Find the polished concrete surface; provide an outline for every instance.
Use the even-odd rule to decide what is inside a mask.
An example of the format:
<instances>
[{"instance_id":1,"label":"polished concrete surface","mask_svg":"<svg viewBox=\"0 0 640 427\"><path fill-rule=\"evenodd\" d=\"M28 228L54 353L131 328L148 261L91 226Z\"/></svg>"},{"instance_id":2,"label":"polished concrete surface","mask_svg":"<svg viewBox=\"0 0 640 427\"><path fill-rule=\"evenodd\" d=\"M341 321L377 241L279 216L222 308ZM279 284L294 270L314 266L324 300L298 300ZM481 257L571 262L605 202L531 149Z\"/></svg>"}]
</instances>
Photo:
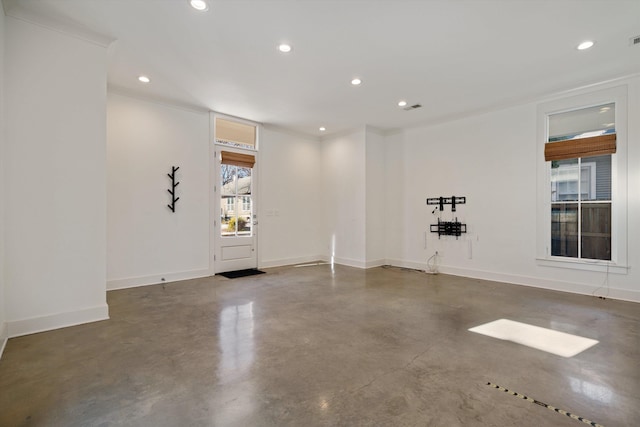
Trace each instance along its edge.
<instances>
[{"instance_id":1,"label":"polished concrete surface","mask_svg":"<svg viewBox=\"0 0 640 427\"><path fill-rule=\"evenodd\" d=\"M108 292L111 320L10 339L0 362L0 426L494 426L577 426L587 424L486 385L490 382L606 426L640 426L640 305L499 283L392 268L359 269L324 266L267 269L267 274L233 280L215 277ZM509 342L469 332L468 328L503 318L599 340L598 344L570 359Z\"/></svg>"}]
</instances>

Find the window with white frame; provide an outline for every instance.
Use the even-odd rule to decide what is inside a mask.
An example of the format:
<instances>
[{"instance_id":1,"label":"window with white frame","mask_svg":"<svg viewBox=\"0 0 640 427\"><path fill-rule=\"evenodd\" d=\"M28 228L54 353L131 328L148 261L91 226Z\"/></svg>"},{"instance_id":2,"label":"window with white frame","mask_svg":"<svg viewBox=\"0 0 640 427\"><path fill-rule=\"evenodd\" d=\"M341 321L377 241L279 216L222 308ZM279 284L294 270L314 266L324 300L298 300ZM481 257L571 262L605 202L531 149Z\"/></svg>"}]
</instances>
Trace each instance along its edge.
<instances>
[{"instance_id":1,"label":"window with white frame","mask_svg":"<svg viewBox=\"0 0 640 427\"><path fill-rule=\"evenodd\" d=\"M626 87L552 102L539 108L539 118L543 126L543 157L539 166L538 185L539 216L538 221L538 260L555 262L551 265L573 267L578 263L587 267L600 264L610 266L626 266L626 171L624 159L626 155L626 136L624 132L626 121Z\"/></svg>"},{"instance_id":2,"label":"window with white frame","mask_svg":"<svg viewBox=\"0 0 640 427\"><path fill-rule=\"evenodd\" d=\"M235 211L235 197L227 197L226 200L226 213L229 214L233 214Z\"/></svg>"}]
</instances>

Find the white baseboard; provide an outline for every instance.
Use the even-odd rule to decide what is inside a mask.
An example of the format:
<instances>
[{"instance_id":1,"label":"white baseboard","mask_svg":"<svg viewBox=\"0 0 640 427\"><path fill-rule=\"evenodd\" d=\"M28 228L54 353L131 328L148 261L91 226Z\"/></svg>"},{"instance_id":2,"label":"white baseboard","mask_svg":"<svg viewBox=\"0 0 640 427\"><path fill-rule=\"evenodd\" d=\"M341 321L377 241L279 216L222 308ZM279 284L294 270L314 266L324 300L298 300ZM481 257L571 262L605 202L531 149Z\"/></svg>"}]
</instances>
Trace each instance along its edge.
<instances>
[{"instance_id":1,"label":"white baseboard","mask_svg":"<svg viewBox=\"0 0 640 427\"><path fill-rule=\"evenodd\" d=\"M210 276L211 274L208 269L202 269L183 272L167 273L145 276L117 279L107 280L107 291L150 285L198 278Z\"/></svg>"},{"instance_id":2,"label":"white baseboard","mask_svg":"<svg viewBox=\"0 0 640 427\"><path fill-rule=\"evenodd\" d=\"M334 257L334 263L347 266L365 269L367 268L366 261L353 259L345 258ZM330 263L330 258L329 261Z\"/></svg>"},{"instance_id":3,"label":"white baseboard","mask_svg":"<svg viewBox=\"0 0 640 427\"><path fill-rule=\"evenodd\" d=\"M2 322L4 323L0 323L0 360L2 356L2 355L7 343L8 339L8 337L6 323Z\"/></svg>"},{"instance_id":4,"label":"white baseboard","mask_svg":"<svg viewBox=\"0 0 640 427\"><path fill-rule=\"evenodd\" d=\"M608 298L636 302L640 302L640 291L629 290L613 288L603 289L600 286L527 276L470 269L438 265L439 272L446 274L471 278L494 281L526 286L585 295L590 295L605 296ZM390 265L421 270L425 270L427 264L423 262L418 262L390 259L386 261Z\"/></svg>"},{"instance_id":5,"label":"white baseboard","mask_svg":"<svg viewBox=\"0 0 640 427\"><path fill-rule=\"evenodd\" d=\"M381 266L386 265L386 259L378 259L376 260L370 260L365 263L367 269L369 268L373 268Z\"/></svg>"},{"instance_id":6,"label":"white baseboard","mask_svg":"<svg viewBox=\"0 0 640 427\"><path fill-rule=\"evenodd\" d=\"M7 322L7 334L9 338L32 334L76 325L109 319L108 308L107 303L99 306L87 308L80 310L20 320Z\"/></svg>"},{"instance_id":7,"label":"white baseboard","mask_svg":"<svg viewBox=\"0 0 640 427\"><path fill-rule=\"evenodd\" d=\"M391 265L397 267L407 268L425 271L427 266L425 262L406 261L395 259L387 259L386 262L387 265Z\"/></svg>"},{"instance_id":8,"label":"white baseboard","mask_svg":"<svg viewBox=\"0 0 640 427\"><path fill-rule=\"evenodd\" d=\"M541 278L510 274L443 266L438 266L439 271L445 274L495 281L559 291L585 295L605 296L608 298L636 302L640 302L640 291L629 290L614 288L605 289L600 286Z\"/></svg>"},{"instance_id":9,"label":"white baseboard","mask_svg":"<svg viewBox=\"0 0 640 427\"><path fill-rule=\"evenodd\" d=\"M363 269L378 267L386 264L388 260L384 259L373 260L367 261L357 260L346 258L340 258L336 257L332 260L335 264L353 267ZM331 257L325 256L320 256L316 259L329 263L331 262Z\"/></svg>"},{"instance_id":10,"label":"white baseboard","mask_svg":"<svg viewBox=\"0 0 640 427\"><path fill-rule=\"evenodd\" d=\"M263 260L259 262L259 268L268 268L286 266L309 263L325 259L326 257L319 255L314 256L308 256L302 257L290 258L271 260Z\"/></svg>"}]
</instances>

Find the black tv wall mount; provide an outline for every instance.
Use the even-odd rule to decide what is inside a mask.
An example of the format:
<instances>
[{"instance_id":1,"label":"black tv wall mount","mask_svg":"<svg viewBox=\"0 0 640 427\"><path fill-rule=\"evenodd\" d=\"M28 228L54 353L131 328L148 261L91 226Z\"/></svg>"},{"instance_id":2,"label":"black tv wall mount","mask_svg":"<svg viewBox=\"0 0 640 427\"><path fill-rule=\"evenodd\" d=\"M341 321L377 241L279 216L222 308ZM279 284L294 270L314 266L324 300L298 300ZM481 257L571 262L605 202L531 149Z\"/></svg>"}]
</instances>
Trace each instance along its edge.
<instances>
[{"instance_id":1,"label":"black tv wall mount","mask_svg":"<svg viewBox=\"0 0 640 427\"><path fill-rule=\"evenodd\" d=\"M466 224L459 222L457 217L452 221L443 221L438 218L438 224L430 224L430 232L438 233L438 237L440 240L440 236L456 236L456 241L460 235L467 232ZM466 204L466 197L462 196L461 197L453 196L449 197L426 198L427 205L437 205L432 214L438 209L441 213L444 209L444 205L451 205L451 211L456 212L456 205L462 204Z\"/></svg>"},{"instance_id":2,"label":"black tv wall mount","mask_svg":"<svg viewBox=\"0 0 640 427\"><path fill-rule=\"evenodd\" d=\"M426 201L427 205L439 205L439 210L442 211L444 210L444 205L451 205L452 212L456 212L456 204L466 204L466 197L463 196L459 197L453 196L451 197L447 197L427 198Z\"/></svg>"},{"instance_id":3,"label":"black tv wall mount","mask_svg":"<svg viewBox=\"0 0 640 427\"><path fill-rule=\"evenodd\" d=\"M438 217L438 224L430 224L430 232L437 232L439 238L444 235L445 236L456 236L456 241L462 233L467 233L466 224L460 223L456 217L454 221L441 221Z\"/></svg>"}]
</instances>

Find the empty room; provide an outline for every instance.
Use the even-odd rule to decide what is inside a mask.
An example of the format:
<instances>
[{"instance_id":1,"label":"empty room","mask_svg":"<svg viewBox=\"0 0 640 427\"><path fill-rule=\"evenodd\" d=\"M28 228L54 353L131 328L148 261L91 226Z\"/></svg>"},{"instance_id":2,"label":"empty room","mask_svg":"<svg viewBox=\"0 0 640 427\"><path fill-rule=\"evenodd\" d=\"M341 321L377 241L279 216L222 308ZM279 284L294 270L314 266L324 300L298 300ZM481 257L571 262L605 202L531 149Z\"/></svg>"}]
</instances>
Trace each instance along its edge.
<instances>
[{"instance_id":1,"label":"empty room","mask_svg":"<svg viewBox=\"0 0 640 427\"><path fill-rule=\"evenodd\" d=\"M640 426L640 1L510 0L2 0L0 18L0 426L575 426Z\"/></svg>"}]
</instances>

